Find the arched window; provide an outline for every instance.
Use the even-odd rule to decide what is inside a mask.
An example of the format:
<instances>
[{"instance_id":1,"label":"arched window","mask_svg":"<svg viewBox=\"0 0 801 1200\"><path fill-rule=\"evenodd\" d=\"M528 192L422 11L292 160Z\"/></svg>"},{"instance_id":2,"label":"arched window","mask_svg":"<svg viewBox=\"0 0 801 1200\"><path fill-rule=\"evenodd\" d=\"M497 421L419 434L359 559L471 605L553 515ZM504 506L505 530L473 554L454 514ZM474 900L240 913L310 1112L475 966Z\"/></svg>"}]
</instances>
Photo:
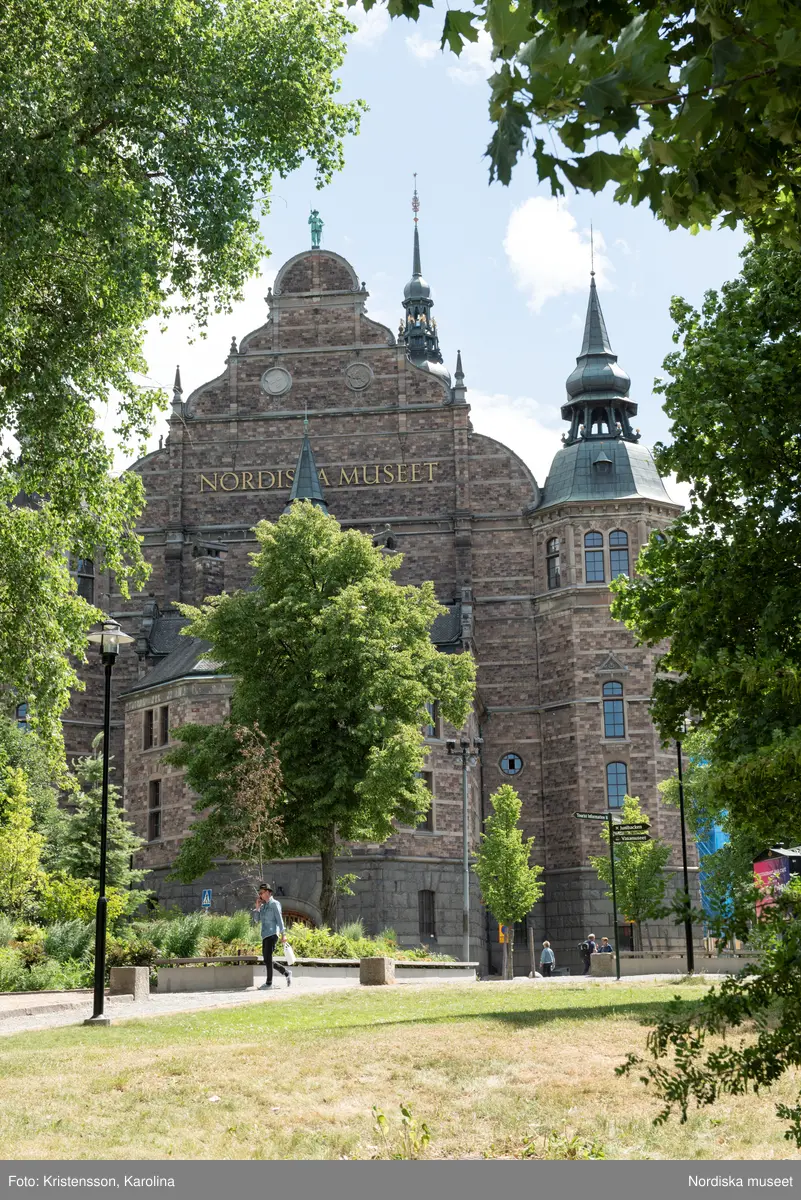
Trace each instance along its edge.
<instances>
[{"instance_id":1,"label":"arched window","mask_svg":"<svg viewBox=\"0 0 801 1200\"><path fill-rule=\"evenodd\" d=\"M604 734L605 738L625 738L623 693L622 684L618 682L608 682L603 685Z\"/></svg>"},{"instance_id":2,"label":"arched window","mask_svg":"<svg viewBox=\"0 0 801 1200\"><path fill-rule=\"evenodd\" d=\"M560 542L559 538L552 538L547 541L546 551L547 575L547 585L549 590L560 588Z\"/></svg>"},{"instance_id":3,"label":"arched window","mask_svg":"<svg viewBox=\"0 0 801 1200\"><path fill-rule=\"evenodd\" d=\"M610 557L610 573L612 580L621 575L629 576L629 561L628 538L627 533L621 530L614 530L609 534Z\"/></svg>"},{"instance_id":4,"label":"arched window","mask_svg":"<svg viewBox=\"0 0 801 1200\"><path fill-rule=\"evenodd\" d=\"M601 582L605 580L603 545L603 536L598 532L589 532L584 536L585 556L585 583Z\"/></svg>"},{"instance_id":5,"label":"arched window","mask_svg":"<svg viewBox=\"0 0 801 1200\"><path fill-rule=\"evenodd\" d=\"M625 795L628 791L627 765L622 762L607 763L606 771L607 783L607 795L609 808L622 808Z\"/></svg>"}]
</instances>

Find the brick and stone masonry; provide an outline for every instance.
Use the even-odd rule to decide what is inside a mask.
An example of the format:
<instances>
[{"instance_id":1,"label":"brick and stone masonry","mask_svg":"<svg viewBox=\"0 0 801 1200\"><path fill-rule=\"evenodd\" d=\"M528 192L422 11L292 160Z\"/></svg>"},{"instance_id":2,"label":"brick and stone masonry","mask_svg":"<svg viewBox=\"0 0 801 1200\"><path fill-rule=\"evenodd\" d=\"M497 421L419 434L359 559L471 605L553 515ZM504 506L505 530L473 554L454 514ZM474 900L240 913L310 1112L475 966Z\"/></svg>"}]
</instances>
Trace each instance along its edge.
<instances>
[{"instance_id":1,"label":"brick and stone masonry","mask_svg":"<svg viewBox=\"0 0 801 1200\"><path fill-rule=\"evenodd\" d=\"M214 907L230 911L251 901L254 878L222 861L209 877L184 886L168 878L170 865L193 817L192 798L179 771L164 764L159 713L166 708L169 731L188 721L217 722L227 714L231 683L180 634L182 620L173 605L249 585L256 522L278 519L289 499L305 420L328 509L343 525L370 533L405 556L396 578L403 584L431 579L449 614L435 639L444 653L471 649L478 661L478 696L468 732L484 737L483 761L470 771L471 845L475 848L492 791L510 781L521 794L526 832L535 836L535 857L545 867L546 893L530 918L538 946L547 936L561 966L578 965L577 944L589 931L611 935L611 907L586 858L597 849L597 826L572 819L574 809L607 810L606 764L624 762L630 792L639 796L657 832L677 848L669 867L678 871L679 817L661 805L656 784L672 772L672 752L663 749L647 715L654 656L609 616L612 534L626 533L631 570L641 545L677 514L628 419L635 409L608 343L593 283L580 365L592 367L562 413L574 422L543 489L513 450L472 430L460 357L454 379L440 363L428 289L418 270L406 292L407 325L397 335L367 316L368 292L348 262L330 250L300 252L281 268L269 295L267 322L232 346L221 375L184 397L177 375L167 442L135 465L148 495L139 530L152 572L144 591L126 600L101 570L95 597L137 640L115 671L115 763L129 816L148 843L140 856L161 902L196 910L203 887L213 887ZM433 814L425 829L400 829L387 844L344 847L337 871L358 874L354 896L341 898L341 920L362 917L369 932L392 926L403 944L427 943L445 953L461 954L462 764L446 753L445 740L459 735L437 723L429 740ZM317 922L320 881L315 859L271 863L270 873L287 911ZM68 744L82 750L101 726L101 673L90 667L86 688L67 715ZM486 966L500 961L496 922L483 909L473 880L471 954ZM605 739L602 687L608 680L622 683L625 737ZM602 535L603 581L586 582L584 537L588 531ZM655 946L680 945L682 931L661 923L650 931ZM428 358L411 360L413 322L426 329ZM546 560L558 539L559 586L549 586ZM504 774L500 762L511 753L523 764L514 776ZM528 970L527 955L518 952L518 970ZM423 308L413 306L422 284Z\"/></svg>"}]
</instances>

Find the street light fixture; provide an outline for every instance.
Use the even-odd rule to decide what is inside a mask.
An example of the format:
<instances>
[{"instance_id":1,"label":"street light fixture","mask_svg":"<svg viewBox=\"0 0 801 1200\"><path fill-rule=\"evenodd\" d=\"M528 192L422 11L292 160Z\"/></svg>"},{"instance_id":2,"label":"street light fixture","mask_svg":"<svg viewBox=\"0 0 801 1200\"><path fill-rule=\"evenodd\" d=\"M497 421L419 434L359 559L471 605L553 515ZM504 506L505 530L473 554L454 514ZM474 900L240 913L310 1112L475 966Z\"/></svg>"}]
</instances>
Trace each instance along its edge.
<instances>
[{"instance_id":1,"label":"street light fixture","mask_svg":"<svg viewBox=\"0 0 801 1200\"><path fill-rule=\"evenodd\" d=\"M462 761L463 859L463 961L467 963L470 959L470 893L469 852L468 767L476 765L480 758L483 741L482 737L476 737L471 740L463 734L460 739L458 752L456 740L447 740L446 747L449 755L460 757Z\"/></svg>"},{"instance_id":2,"label":"street light fixture","mask_svg":"<svg viewBox=\"0 0 801 1200\"><path fill-rule=\"evenodd\" d=\"M102 791L101 812L99 883L96 913L94 993L93 1016L86 1020L86 1024L109 1025L110 1019L104 1015L107 911L106 882L109 769L110 745L111 673L121 646L132 644L135 639L122 631L120 625L111 618L106 618L100 631L88 635L88 641L99 646L101 657L105 670Z\"/></svg>"}]
</instances>

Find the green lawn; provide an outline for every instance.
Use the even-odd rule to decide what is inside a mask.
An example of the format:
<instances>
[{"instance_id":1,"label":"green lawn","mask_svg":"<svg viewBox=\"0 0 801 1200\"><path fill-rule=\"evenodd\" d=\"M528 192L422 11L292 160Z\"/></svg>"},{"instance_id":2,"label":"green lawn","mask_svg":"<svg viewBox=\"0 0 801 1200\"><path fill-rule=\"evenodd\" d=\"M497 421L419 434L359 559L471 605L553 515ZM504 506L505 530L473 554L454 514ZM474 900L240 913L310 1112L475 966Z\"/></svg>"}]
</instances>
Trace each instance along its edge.
<instances>
[{"instance_id":1,"label":"green lawn","mask_svg":"<svg viewBox=\"0 0 801 1200\"><path fill-rule=\"evenodd\" d=\"M564 1156L568 1144L599 1147L609 1158L798 1158L773 1110L776 1101L794 1099L800 1081L788 1078L769 1096L736 1098L656 1130L651 1123L657 1107L638 1079L619 1079L613 1072L629 1049L643 1049L648 1021L677 990L689 998L699 995L702 984L537 986L522 984L348 990L212 1012L125 1022L104 1030L73 1027L0 1039L0 1135L7 1158L364 1158L389 1156L400 1150L400 1104L432 1130L428 1156L438 1158L529 1153ZM383 1138L374 1124L373 1105L387 1115L390 1133Z\"/></svg>"}]
</instances>

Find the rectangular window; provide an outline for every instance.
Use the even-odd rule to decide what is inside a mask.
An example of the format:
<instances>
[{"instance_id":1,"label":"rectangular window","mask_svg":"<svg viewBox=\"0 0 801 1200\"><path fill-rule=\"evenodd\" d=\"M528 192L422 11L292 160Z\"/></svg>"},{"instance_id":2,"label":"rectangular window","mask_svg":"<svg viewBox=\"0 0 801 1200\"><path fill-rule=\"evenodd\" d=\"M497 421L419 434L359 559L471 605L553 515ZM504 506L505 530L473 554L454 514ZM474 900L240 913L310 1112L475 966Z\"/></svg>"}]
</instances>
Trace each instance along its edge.
<instances>
[{"instance_id":1,"label":"rectangular window","mask_svg":"<svg viewBox=\"0 0 801 1200\"><path fill-rule=\"evenodd\" d=\"M418 772L418 777L421 778L431 794L431 801L425 817L417 826L417 831L421 831L434 832L434 798L433 775L432 771Z\"/></svg>"},{"instance_id":2,"label":"rectangular window","mask_svg":"<svg viewBox=\"0 0 801 1200\"><path fill-rule=\"evenodd\" d=\"M605 578L604 567L604 553L602 549L600 550L589 550L585 551L585 583L599 582L603 582Z\"/></svg>"},{"instance_id":3,"label":"rectangular window","mask_svg":"<svg viewBox=\"0 0 801 1200\"><path fill-rule=\"evenodd\" d=\"M627 548L610 548L610 568L611 578L614 579L622 575L629 576L629 552Z\"/></svg>"},{"instance_id":4,"label":"rectangular window","mask_svg":"<svg viewBox=\"0 0 801 1200\"><path fill-rule=\"evenodd\" d=\"M169 706L160 706L162 707L145 710L143 717L143 748L148 749L167 744L169 740Z\"/></svg>"},{"instance_id":5,"label":"rectangular window","mask_svg":"<svg viewBox=\"0 0 801 1200\"><path fill-rule=\"evenodd\" d=\"M604 711L604 737L609 738L625 738L623 699L609 699L603 701Z\"/></svg>"},{"instance_id":6,"label":"rectangular window","mask_svg":"<svg viewBox=\"0 0 801 1200\"><path fill-rule=\"evenodd\" d=\"M436 939L435 894L432 890L419 890L418 895L419 935L421 941L426 940Z\"/></svg>"},{"instance_id":7,"label":"rectangular window","mask_svg":"<svg viewBox=\"0 0 801 1200\"><path fill-rule=\"evenodd\" d=\"M425 738L437 739L441 737L441 721L439 713L439 705L438 701L426 703L426 708L429 715L429 721L423 728L423 734Z\"/></svg>"},{"instance_id":8,"label":"rectangular window","mask_svg":"<svg viewBox=\"0 0 801 1200\"><path fill-rule=\"evenodd\" d=\"M560 542L558 538L553 538L548 540L546 548L547 554L546 558L547 570L547 585L549 590L559 589L560 585Z\"/></svg>"},{"instance_id":9,"label":"rectangular window","mask_svg":"<svg viewBox=\"0 0 801 1200\"><path fill-rule=\"evenodd\" d=\"M148 841L156 841L161 837L162 827L162 811L161 807L162 797L161 779L149 781L148 812Z\"/></svg>"}]
</instances>

